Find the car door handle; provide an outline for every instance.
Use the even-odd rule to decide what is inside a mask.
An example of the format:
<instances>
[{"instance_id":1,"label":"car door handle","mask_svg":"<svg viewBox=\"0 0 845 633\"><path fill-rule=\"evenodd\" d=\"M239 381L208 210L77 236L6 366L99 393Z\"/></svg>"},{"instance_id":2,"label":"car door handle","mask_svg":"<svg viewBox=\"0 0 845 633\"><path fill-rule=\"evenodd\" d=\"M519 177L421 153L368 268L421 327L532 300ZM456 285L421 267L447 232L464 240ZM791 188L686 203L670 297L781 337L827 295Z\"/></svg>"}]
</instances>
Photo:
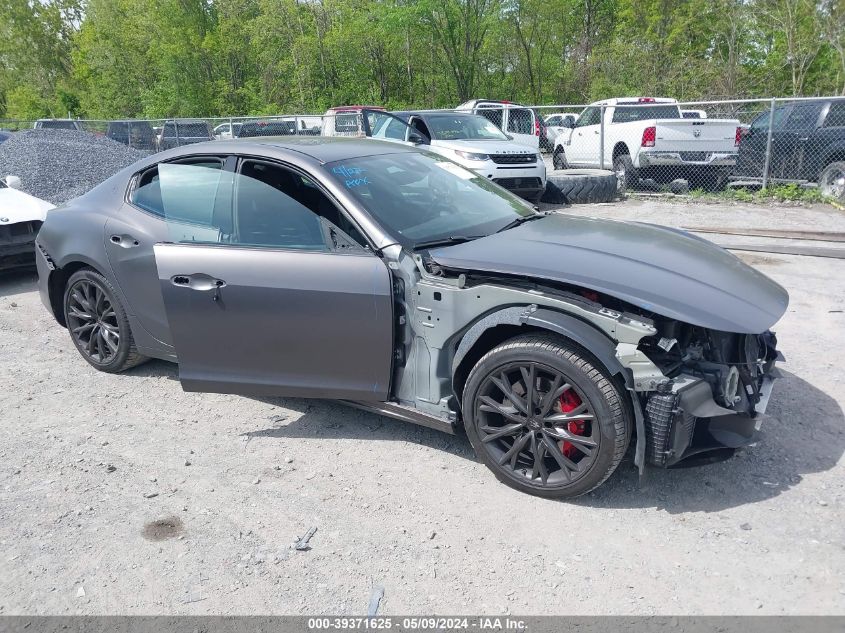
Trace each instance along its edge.
<instances>
[{"instance_id":1,"label":"car door handle","mask_svg":"<svg viewBox=\"0 0 845 633\"><path fill-rule=\"evenodd\" d=\"M193 274L173 275L170 280L172 285L189 288L193 290L202 291L216 291L226 286L226 282L203 273L197 273Z\"/></svg>"},{"instance_id":2,"label":"car door handle","mask_svg":"<svg viewBox=\"0 0 845 633\"><path fill-rule=\"evenodd\" d=\"M124 248L131 248L139 246L139 241L132 236L125 234L120 235L110 235L110 241L115 244Z\"/></svg>"}]
</instances>

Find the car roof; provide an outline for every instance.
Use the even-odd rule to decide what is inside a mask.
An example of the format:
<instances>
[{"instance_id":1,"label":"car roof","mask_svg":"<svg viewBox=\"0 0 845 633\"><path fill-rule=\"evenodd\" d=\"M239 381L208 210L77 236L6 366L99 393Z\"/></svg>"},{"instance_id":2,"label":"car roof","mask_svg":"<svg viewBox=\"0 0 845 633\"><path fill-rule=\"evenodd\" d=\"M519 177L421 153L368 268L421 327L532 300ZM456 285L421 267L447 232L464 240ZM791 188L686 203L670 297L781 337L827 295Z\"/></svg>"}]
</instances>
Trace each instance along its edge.
<instances>
[{"instance_id":1,"label":"car roof","mask_svg":"<svg viewBox=\"0 0 845 633\"><path fill-rule=\"evenodd\" d=\"M184 146L185 151L178 155L205 154L211 150L215 153L230 151L238 153L261 152L263 148L286 150L307 156L321 163L325 163L359 157L385 154L412 153L417 152L414 148L391 142L375 140L367 138L307 136L265 136L219 141L212 141Z\"/></svg>"}]
</instances>

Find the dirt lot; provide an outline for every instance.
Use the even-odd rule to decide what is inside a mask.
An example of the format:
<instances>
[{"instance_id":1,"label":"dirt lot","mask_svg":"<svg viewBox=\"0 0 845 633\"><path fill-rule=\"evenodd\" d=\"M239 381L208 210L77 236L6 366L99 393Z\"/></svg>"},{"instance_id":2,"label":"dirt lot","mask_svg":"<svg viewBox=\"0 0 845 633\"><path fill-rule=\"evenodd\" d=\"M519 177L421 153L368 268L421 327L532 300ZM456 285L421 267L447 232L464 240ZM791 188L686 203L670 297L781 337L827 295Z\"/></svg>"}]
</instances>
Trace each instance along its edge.
<instances>
[{"instance_id":1,"label":"dirt lot","mask_svg":"<svg viewBox=\"0 0 845 633\"><path fill-rule=\"evenodd\" d=\"M845 347L845 260L753 253L742 257L786 287L791 295L790 309L776 329L788 362L773 397L760 443L726 462L702 468L648 472L642 486L629 458L603 488L575 502L559 503L528 497L504 487L474 458L467 441L326 402L183 393L173 364L153 361L117 377L97 373L78 356L68 336L42 308L31 273L0 276L0 614L150 614L365 613L374 585L385 588L380 613L667 614L845 614L845 430L842 352ZM845 231L845 214L821 208L678 205L650 200L572 209L568 212L642 219L677 226L725 226ZM291 543L316 526L309 551L292 550Z\"/></svg>"}]
</instances>

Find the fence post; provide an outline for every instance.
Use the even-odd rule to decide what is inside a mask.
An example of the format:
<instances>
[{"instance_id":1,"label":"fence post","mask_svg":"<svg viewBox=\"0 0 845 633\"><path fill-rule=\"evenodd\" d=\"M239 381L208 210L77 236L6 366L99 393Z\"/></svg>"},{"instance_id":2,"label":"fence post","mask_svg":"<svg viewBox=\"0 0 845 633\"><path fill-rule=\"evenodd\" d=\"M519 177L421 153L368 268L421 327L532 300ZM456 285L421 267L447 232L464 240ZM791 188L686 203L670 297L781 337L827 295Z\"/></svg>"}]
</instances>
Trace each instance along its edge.
<instances>
[{"instance_id":1,"label":"fence post","mask_svg":"<svg viewBox=\"0 0 845 633\"><path fill-rule=\"evenodd\" d=\"M178 121L174 116L174 131L176 138L176 147L181 146L181 144L179 134Z\"/></svg>"},{"instance_id":2,"label":"fence post","mask_svg":"<svg viewBox=\"0 0 845 633\"><path fill-rule=\"evenodd\" d=\"M232 139L236 138L235 132L234 125L233 117L229 116L230 134L230 138Z\"/></svg>"},{"instance_id":3,"label":"fence post","mask_svg":"<svg viewBox=\"0 0 845 633\"><path fill-rule=\"evenodd\" d=\"M602 104L600 110L601 114L600 125L600 135L599 160L599 169L604 169L604 157L605 135L605 109L606 105Z\"/></svg>"},{"instance_id":4,"label":"fence post","mask_svg":"<svg viewBox=\"0 0 845 633\"><path fill-rule=\"evenodd\" d=\"M770 166L774 120L774 116L776 99L772 98L771 102L766 148L764 167L764 171L762 179L762 185L761 190L766 190L768 183L768 179Z\"/></svg>"}]
</instances>

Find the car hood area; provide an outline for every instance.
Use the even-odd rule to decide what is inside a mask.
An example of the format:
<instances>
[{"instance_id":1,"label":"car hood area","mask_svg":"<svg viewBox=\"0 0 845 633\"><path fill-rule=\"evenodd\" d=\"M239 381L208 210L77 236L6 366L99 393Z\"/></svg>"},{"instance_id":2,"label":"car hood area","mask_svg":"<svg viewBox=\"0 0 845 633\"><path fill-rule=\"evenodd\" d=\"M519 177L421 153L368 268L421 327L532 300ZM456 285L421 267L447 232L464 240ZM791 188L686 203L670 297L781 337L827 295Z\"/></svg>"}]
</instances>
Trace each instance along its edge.
<instances>
[{"instance_id":1,"label":"car hood area","mask_svg":"<svg viewBox=\"0 0 845 633\"><path fill-rule=\"evenodd\" d=\"M618 298L651 313L714 330L741 333L763 333L784 314L788 304L788 295L784 288L717 245L679 230L648 224L553 214L492 235L461 244L433 249L429 254L437 264L450 269L505 274L570 284Z\"/></svg>"},{"instance_id":2,"label":"car hood area","mask_svg":"<svg viewBox=\"0 0 845 633\"><path fill-rule=\"evenodd\" d=\"M476 153L488 154L537 154L537 151L523 145L510 141L480 140L434 140L430 143L432 147Z\"/></svg>"},{"instance_id":3,"label":"car hood area","mask_svg":"<svg viewBox=\"0 0 845 633\"><path fill-rule=\"evenodd\" d=\"M35 220L42 221L46 218L47 211L55 207L51 203L17 190L3 187L0 191L0 226Z\"/></svg>"}]
</instances>

